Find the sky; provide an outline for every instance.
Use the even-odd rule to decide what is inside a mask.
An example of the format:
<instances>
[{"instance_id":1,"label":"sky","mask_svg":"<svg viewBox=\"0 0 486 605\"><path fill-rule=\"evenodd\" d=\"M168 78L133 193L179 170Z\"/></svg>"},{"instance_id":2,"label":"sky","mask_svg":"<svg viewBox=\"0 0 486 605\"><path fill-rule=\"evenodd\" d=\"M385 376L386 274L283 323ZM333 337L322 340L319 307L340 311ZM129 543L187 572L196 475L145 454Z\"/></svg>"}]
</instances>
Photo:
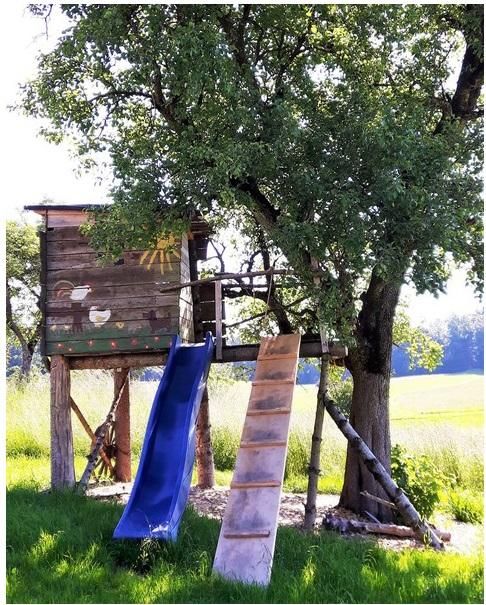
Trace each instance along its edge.
<instances>
[{"instance_id":1,"label":"sky","mask_svg":"<svg viewBox=\"0 0 486 605\"><path fill-rule=\"evenodd\" d=\"M71 156L68 144L54 145L46 142L36 134L39 126L35 120L10 111L7 107L15 102L20 84L35 74L35 60L39 52L50 50L64 25L57 19L52 21L46 38L44 20L32 17L22 5L8 2L3 6L0 27L1 73L0 102L0 131L2 135L0 143L2 174L1 207L5 219L18 219L24 205L39 203L46 199L59 203L92 203L108 201L108 179L100 184L94 175L77 175L77 161ZM406 304L413 323L418 324L439 319L445 319L452 314L468 314L482 308L471 287L465 287L465 270L456 270L448 284L447 293L437 298L429 294L417 296L412 288L404 287L401 300ZM26 219L33 220L33 215Z\"/></svg>"}]
</instances>

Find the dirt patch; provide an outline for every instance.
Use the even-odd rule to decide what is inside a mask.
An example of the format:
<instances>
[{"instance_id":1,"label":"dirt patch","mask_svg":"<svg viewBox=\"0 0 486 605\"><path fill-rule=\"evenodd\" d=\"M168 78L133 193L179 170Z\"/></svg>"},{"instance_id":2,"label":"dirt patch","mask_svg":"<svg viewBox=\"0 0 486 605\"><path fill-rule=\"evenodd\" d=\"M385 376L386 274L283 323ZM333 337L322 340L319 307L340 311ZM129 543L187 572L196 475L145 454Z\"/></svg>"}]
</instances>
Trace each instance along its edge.
<instances>
[{"instance_id":1,"label":"dirt patch","mask_svg":"<svg viewBox=\"0 0 486 605\"><path fill-rule=\"evenodd\" d=\"M451 533L451 541L445 545L448 552L457 552L463 554L471 554L480 550L483 540L483 526L457 522L443 515L437 517L437 525L440 529ZM222 521L230 489L223 487L217 487L209 489L201 489L197 487L191 487L189 501L199 514ZM282 493L279 517L279 525L302 528L306 494ZM369 539L374 541L382 547L398 551L408 548L424 548L423 544L417 539L381 537L372 535L349 534L342 536L347 539ZM92 487L86 492L89 496L99 499L114 499L126 504L133 484L106 484ZM330 513L354 519L360 518L349 511L338 508L339 497L335 495L319 494L317 498L317 518L316 527L320 528L324 515Z\"/></svg>"}]
</instances>

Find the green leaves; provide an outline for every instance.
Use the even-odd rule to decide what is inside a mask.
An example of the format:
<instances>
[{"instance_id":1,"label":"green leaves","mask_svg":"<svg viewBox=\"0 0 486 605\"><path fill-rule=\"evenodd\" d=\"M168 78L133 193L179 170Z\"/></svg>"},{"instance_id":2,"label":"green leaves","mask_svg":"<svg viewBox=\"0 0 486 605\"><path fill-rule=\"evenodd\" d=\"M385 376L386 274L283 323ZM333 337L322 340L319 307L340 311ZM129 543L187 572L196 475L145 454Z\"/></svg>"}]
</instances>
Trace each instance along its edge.
<instances>
[{"instance_id":1,"label":"green leaves","mask_svg":"<svg viewBox=\"0 0 486 605\"><path fill-rule=\"evenodd\" d=\"M406 273L420 291L441 291L448 275L443 266L448 254L458 263L472 262L471 279L482 282L481 182L482 136L480 120L443 118L455 93L453 76L459 51L464 53L464 40L479 55L480 10L453 5L63 5L61 9L73 22L54 50L40 59L36 78L24 87L21 106L25 112L47 120L46 135L53 141L72 136L80 156L93 163L93 154L103 150L109 155L113 169L113 206L89 231L95 245L116 256L123 246L152 242L161 229L180 229L194 209L227 222L236 210L248 211L266 229L268 239L276 244L307 286L311 305L319 306L319 315L336 333L353 324L360 307L359 296L374 268L384 279L394 281ZM318 258L323 278L323 289L314 288L308 258ZM252 192L241 185L254 182Z\"/></svg>"},{"instance_id":2,"label":"green leaves","mask_svg":"<svg viewBox=\"0 0 486 605\"><path fill-rule=\"evenodd\" d=\"M403 345L407 347L407 351L409 358L409 368L421 367L431 372L442 364L443 356L443 346L435 341L422 330L418 328L411 326L410 321L406 314L402 311L399 311L395 319L393 329L393 341L395 345Z\"/></svg>"},{"instance_id":3,"label":"green leaves","mask_svg":"<svg viewBox=\"0 0 486 605\"><path fill-rule=\"evenodd\" d=\"M35 227L7 220L6 229L6 275L7 319L8 336L18 345L21 338L26 343L33 340L35 346L38 339L36 334L40 317L39 303L40 289L40 266L39 239Z\"/></svg>"}]
</instances>

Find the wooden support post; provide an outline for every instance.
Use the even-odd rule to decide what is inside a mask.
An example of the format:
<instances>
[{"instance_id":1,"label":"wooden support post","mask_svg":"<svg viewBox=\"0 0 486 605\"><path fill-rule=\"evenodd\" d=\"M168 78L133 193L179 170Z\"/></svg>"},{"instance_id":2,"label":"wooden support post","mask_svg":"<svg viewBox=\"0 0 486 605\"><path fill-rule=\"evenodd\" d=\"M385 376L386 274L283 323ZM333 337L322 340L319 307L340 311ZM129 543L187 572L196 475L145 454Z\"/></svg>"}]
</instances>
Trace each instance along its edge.
<instances>
[{"instance_id":1,"label":"wooden support post","mask_svg":"<svg viewBox=\"0 0 486 605\"><path fill-rule=\"evenodd\" d=\"M215 474L213 450L211 441L209 411L208 392L206 387L201 401L199 413L196 426L196 455L197 477L197 485L201 488L212 488L215 484Z\"/></svg>"},{"instance_id":2,"label":"wooden support post","mask_svg":"<svg viewBox=\"0 0 486 605\"><path fill-rule=\"evenodd\" d=\"M50 375L51 391L51 483L52 489L60 489L74 486L75 482L73 442L71 419L70 394L70 372L68 360L64 356L52 355L51 360L51 371Z\"/></svg>"},{"instance_id":3,"label":"wooden support post","mask_svg":"<svg viewBox=\"0 0 486 605\"><path fill-rule=\"evenodd\" d=\"M130 382L129 369L116 369L114 372L114 390L115 396L125 383L115 415L115 435L116 443L115 480L122 482L131 482L131 452L130 429L130 407L129 388Z\"/></svg>"},{"instance_id":4,"label":"wooden support post","mask_svg":"<svg viewBox=\"0 0 486 605\"><path fill-rule=\"evenodd\" d=\"M309 530L313 529L316 519L317 511L316 502L317 504L318 482L321 471L320 466L320 460L325 407L325 399L327 396L329 377L329 355L325 354L321 360L320 377L318 390L314 428L312 439L310 459L308 470L308 479L307 496L305 506L304 525L304 529Z\"/></svg>"},{"instance_id":5,"label":"wooden support post","mask_svg":"<svg viewBox=\"0 0 486 605\"><path fill-rule=\"evenodd\" d=\"M222 290L221 281L215 281L215 311L216 341L216 360L222 360Z\"/></svg>"}]
</instances>

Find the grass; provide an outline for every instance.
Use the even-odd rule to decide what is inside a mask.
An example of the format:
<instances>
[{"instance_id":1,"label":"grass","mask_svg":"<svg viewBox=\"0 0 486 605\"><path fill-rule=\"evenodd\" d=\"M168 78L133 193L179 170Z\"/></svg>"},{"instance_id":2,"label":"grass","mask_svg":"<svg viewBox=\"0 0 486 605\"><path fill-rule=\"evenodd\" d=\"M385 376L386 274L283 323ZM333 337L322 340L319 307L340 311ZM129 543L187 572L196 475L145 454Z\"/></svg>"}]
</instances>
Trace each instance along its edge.
<instances>
[{"instance_id":1,"label":"grass","mask_svg":"<svg viewBox=\"0 0 486 605\"><path fill-rule=\"evenodd\" d=\"M392 441L417 454L427 454L441 472L453 478L458 488L476 491L482 490L483 478L483 405L482 400L483 376L473 374L458 374L409 377L393 379L391 387L391 425ZM23 390L13 387L9 388L7 412L7 455L49 456L49 388L47 380L41 378ZM250 384L241 382L210 389L210 407L216 465L219 470L226 471L233 469L250 391ZM291 423L291 432L285 481L287 490L306 491L306 474L314 417L316 390L315 386L298 386L295 391ZM112 396L112 379L108 372L73 372L72 385L73 396L93 428L102 423ZM347 442L326 414L321 459L322 476L319 482L320 491L339 494L342 484ZM131 386L132 412L131 424L134 468L142 445L146 423L156 386L154 383L133 381ZM73 419L74 447L77 457L86 455L89 442L78 421Z\"/></svg>"},{"instance_id":2,"label":"grass","mask_svg":"<svg viewBox=\"0 0 486 605\"><path fill-rule=\"evenodd\" d=\"M470 555L421 551L390 552L365 539L348 540L329 533L305 535L292 528L279 528L271 585L267 589L228 583L210 574L219 531L219 522L199 517L192 509L186 510L178 543L112 541L112 532L122 512L119 505L95 501L69 493L50 494L41 491L49 484L49 390L47 380L41 378L24 390L9 386L7 412L7 602L52 603L248 602L445 603L483 603L483 560L480 552ZM483 476L482 439L482 378L470 375L449 377L426 376L392 381L392 438L416 453L428 453L443 472L454 478L455 490L443 493L443 501L455 517L478 522L482 517L481 495ZM249 384L239 383L211 390L210 401L218 485L229 485L249 395ZM306 471L315 404L315 387L297 387L294 401L285 490L306 491ZM102 422L112 396L112 378L105 373L80 372L73 375L72 394L93 428ZM319 482L320 492L339 493L342 484L346 442L326 415L322 459L323 475ZM133 467L135 471L155 387L154 383L132 382L132 411ZM78 478L85 467L88 439L74 418L75 467ZM477 419L473 424L463 421L467 414Z\"/></svg>"},{"instance_id":3,"label":"grass","mask_svg":"<svg viewBox=\"0 0 486 605\"><path fill-rule=\"evenodd\" d=\"M472 493L467 491L457 491L449 494L449 510L455 520L468 523L482 523L484 516L484 502L482 496L476 493Z\"/></svg>"},{"instance_id":4,"label":"grass","mask_svg":"<svg viewBox=\"0 0 486 605\"><path fill-rule=\"evenodd\" d=\"M388 552L365 539L347 540L333 534L307 535L290 528L279 528L277 536L276 553L271 583L267 589L226 582L210 574L219 531L219 522L200 517L191 509L186 510L177 544L133 541L113 541L111 535L123 509L119 505L95 501L69 493L39 494L33 484L20 481L10 485L7 494L7 602L14 603L271 603L343 602L348 603L483 603L483 559L480 553L469 556L422 551Z\"/></svg>"}]
</instances>

